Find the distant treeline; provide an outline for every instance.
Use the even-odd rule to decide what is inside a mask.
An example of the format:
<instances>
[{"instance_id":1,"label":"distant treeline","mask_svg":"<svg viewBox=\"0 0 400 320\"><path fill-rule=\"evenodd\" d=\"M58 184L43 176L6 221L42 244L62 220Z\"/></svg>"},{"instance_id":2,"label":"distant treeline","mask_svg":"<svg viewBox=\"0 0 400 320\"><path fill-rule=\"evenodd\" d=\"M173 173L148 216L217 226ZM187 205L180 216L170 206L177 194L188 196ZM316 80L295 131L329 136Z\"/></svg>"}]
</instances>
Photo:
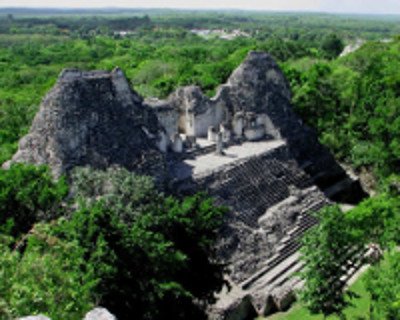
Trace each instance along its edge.
<instances>
[{"instance_id":1,"label":"distant treeline","mask_svg":"<svg viewBox=\"0 0 400 320\"><path fill-rule=\"evenodd\" d=\"M7 16L0 17L0 33L11 34L33 34L37 33L42 34L72 34L77 33L82 36L94 31L98 33L105 34L115 31L126 30L134 30L139 27L147 27L151 26L151 21L148 15L141 16L121 17L88 16L72 17L65 16L61 17L50 16L42 17L17 17L12 14L8 14Z\"/></svg>"},{"instance_id":2,"label":"distant treeline","mask_svg":"<svg viewBox=\"0 0 400 320\"><path fill-rule=\"evenodd\" d=\"M307 41L320 39L327 33L335 32L345 39L361 38L366 39L377 39L388 38L400 33L400 16L388 15L376 16L297 13L284 13L232 11L203 11L148 9L78 9L0 9L0 33L20 33L60 34L70 33L84 35L88 33L102 34L122 30L134 30L141 27L165 28L198 29L240 29L259 39L265 39L273 37L281 37L289 39Z\"/></svg>"}]
</instances>

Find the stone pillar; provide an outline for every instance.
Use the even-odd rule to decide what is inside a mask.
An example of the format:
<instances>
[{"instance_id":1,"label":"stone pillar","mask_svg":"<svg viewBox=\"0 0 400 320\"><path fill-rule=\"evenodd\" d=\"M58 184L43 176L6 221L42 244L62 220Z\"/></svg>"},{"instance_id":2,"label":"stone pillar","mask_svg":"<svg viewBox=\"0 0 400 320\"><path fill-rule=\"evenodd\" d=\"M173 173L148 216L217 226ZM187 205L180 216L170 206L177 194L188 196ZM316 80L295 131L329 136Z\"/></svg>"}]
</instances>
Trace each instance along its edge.
<instances>
[{"instance_id":1,"label":"stone pillar","mask_svg":"<svg viewBox=\"0 0 400 320\"><path fill-rule=\"evenodd\" d=\"M223 144L222 133L220 132L217 133L216 142L216 154L218 155L222 155L224 154L223 149Z\"/></svg>"},{"instance_id":2,"label":"stone pillar","mask_svg":"<svg viewBox=\"0 0 400 320\"><path fill-rule=\"evenodd\" d=\"M185 131L186 135L190 136L194 136L196 135L196 131L195 127L196 123L195 122L195 116L193 110L189 109L191 110L186 110L186 120L185 118L186 124L186 129Z\"/></svg>"},{"instance_id":3,"label":"stone pillar","mask_svg":"<svg viewBox=\"0 0 400 320\"><path fill-rule=\"evenodd\" d=\"M195 148L197 145L196 141L196 137L193 135L186 135L186 141L185 139L186 145L186 147L192 149L190 148Z\"/></svg>"},{"instance_id":4,"label":"stone pillar","mask_svg":"<svg viewBox=\"0 0 400 320\"><path fill-rule=\"evenodd\" d=\"M265 127L266 135L274 139L281 139L281 136L279 132L272 122L270 118L267 115L265 118Z\"/></svg>"},{"instance_id":5,"label":"stone pillar","mask_svg":"<svg viewBox=\"0 0 400 320\"><path fill-rule=\"evenodd\" d=\"M158 148L161 152L166 153L169 145L169 139L165 133L164 132L160 132L158 138L157 144Z\"/></svg>"},{"instance_id":6,"label":"stone pillar","mask_svg":"<svg viewBox=\"0 0 400 320\"><path fill-rule=\"evenodd\" d=\"M208 129L208 137L207 135L208 141L210 141L215 142L216 140L216 136L217 134L215 128L213 126L209 126Z\"/></svg>"},{"instance_id":7,"label":"stone pillar","mask_svg":"<svg viewBox=\"0 0 400 320\"><path fill-rule=\"evenodd\" d=\"M180 134L176 133L173 138L172 149L174 152L178 153L182 153L183 151L183 142L181 136L180 138Z\"/></svg>"},{"instance_id":8,"label":"stone pillar","mask_svg":"<svg viewBox=\"0 0 400 320\"><path fill-rule=\"evenodd\" d=\"M256 117L256 123L257 125L261 125L265 126L266 118L266 114L258 114Z\"/></svg>"},{"instance_id":9,"label":"stone pillar","mask_svg":"<svg viewBox=\"0 0 400 320\"><path fill-rule=\"evenodd\" d=\"M221 124L220 127L220 131L222 134L222 141L226 143L229 143L231 138L231 132L227 126L223 124Z\"/></svg>"},{"instance_id":10,"label":"stone pillar","mask_svg":"<svg viewBox=\"0 0 400 320\"><path fill-rule=\"evenodd\" d=\"M233 131L236 137L241 138L243 134L244 125L244 121L242 113L236 113L233 120Z\"/></svg>"}]
</instances>

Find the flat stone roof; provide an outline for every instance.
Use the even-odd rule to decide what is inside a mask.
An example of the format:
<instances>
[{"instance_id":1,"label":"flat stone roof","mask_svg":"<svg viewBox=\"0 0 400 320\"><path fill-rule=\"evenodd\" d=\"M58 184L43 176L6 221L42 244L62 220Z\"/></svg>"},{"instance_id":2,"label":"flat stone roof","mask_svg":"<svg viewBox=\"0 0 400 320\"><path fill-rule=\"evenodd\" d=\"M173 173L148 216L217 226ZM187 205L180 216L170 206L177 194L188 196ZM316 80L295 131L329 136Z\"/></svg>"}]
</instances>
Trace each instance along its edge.
<instances>
[{"instance_id":1,"label":"flat stone roof","mask_svg":"<svg viewBox=\"0 0 400 320\"><path fill-rule=\"evenodd\" d=\"M245 142L240 145L234 145L224 149L225 155L220 156L213 152L197 156L195 159L186 159L181 162L175 163L172 168L172 172L177 179L182 180L190 177L191 176L198 177L209 174L237 161L263 154L284 145L286 141L282 140L268 140L270 141Z\"/></svg>"}]
</instances>

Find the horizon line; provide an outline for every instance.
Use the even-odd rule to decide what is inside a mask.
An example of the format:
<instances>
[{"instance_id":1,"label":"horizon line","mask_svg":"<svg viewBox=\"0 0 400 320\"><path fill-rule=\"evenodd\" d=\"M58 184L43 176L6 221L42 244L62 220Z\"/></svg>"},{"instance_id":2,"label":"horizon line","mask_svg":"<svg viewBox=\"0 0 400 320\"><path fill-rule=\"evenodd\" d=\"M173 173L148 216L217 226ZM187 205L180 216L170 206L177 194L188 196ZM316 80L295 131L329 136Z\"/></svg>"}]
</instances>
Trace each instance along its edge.
<instances>
[{"instance_id":1,"label":"horizon line","mask_svg":"<svg viewBox=\"0 0 400 320\"><path fill-rule=\"evenodd\" d=\"M249 12L272 13L300 13L321 14L344 15L356 15L379 16L400 16L400 13L379 12L375 13L369 12L365 12L325 11L308 9L302 10L280 10L268 9L246 8L235 8L223 7L219 8L207 7L195 7L191 8L183 7L184 8L176 7L138 7L112 6L78 7L54 7L50 6L36 7L23 7L17 6L13 7L8 6L2 7L0 4L0 10L47 10L62 11L81 10L85 11L96 10L139 10L144 11L149 10L159 10L182 11L236 11Z\"/></svg>"}]
</instances>

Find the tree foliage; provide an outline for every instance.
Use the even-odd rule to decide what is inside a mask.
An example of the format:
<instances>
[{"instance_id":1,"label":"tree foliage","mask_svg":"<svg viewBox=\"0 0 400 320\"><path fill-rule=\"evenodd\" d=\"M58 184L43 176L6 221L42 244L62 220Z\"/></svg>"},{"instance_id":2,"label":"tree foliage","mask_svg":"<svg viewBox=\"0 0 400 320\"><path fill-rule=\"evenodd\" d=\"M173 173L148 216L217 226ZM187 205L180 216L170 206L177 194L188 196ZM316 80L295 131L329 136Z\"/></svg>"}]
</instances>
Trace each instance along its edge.
<instances>
[{"instance_id":1,"label":"tree foliage","mask_svg":"<svg viewBox=\"0 0 400 320\"><path fill-rule=\"evenodd\" d=\"M95 278L100 279L95 292L101 297L100 304L108 308L121 319L171 319L205 319L205 306L214 299L213 294L220 289L223 283L222 272L224 267L216 262L213 246L225 209L214 206L212 200L201 194L179 200L157 193L150 179L145 177L139 177L124 170L113 168L101 173L88 169L78 170L74 175L80 179L75 185L75 193L82 197L80 209L73 213L71 219L60 221L54 235L70 242L77 242L84 251L87 263L95 269Z\"/></svg>"},{"instance_id":2,"label":"tree foliage","mask_svg":"<svg viewBox=\"0 0 400 320\"><path fill-rule=\"evenodd\" d=\"M305 287L301 297L308 309L313 313L321 313L325 315L336 314L342 316L342 312L350 303L353 296L351 292L345 290L347 271L353 264L357 265L363 261L363 250L369 243L378 243L382 249L389 249L400 244L400 198L397 194L383 193L375 197L365 200L355 208L343 214L338 206L327 207L318 212L319 224L306 233L301 251L305 267L301 275L305 282ZM372 305L376 306L378 314L386 314L388 309L398 311L396 301L398 292L398 260L398 255L383 261L371 271L367 277L367 289L372 295ZM380 278L384 282L375 287ZM397 319L388 315L387 319ZM389 271L393 268L397 271Z\"/></svg>"},{"instance_id":3,"label":"tree foliage","mask_svg":"<svg viewBox=\"0 0 400 320\"><path fill-rule=\"evenodd\" d=\"M55 320L60 319L72 320L81 319L88 310L92 307L95 300L93 293L96 283L93 271L94 266L86 264L82 249L77 242L68 242L55 237L50 234L51 225L41 224L35 226L23 240L16 243L14 239L3 235L0 236L0 319L14 319L20 316L39 314L44 314Z\"/></svg>"},{"instance_id":4,"label":"tree foliage","mask_svg":"<svg viewBox=\"0 0 400 320\"><path fill-rule=\"evenodd\" d=\"M52 177L47 167L41 166L14 164L7 170L0 170L0 226L6 224L9 226L8 231L13 235L17 235L27 232L35 222L56 217L60 212L58 211L61 200L68 194L68 187L64 177L55 182Z\"/></svg>"},{"instance_id":5,"label":"tree foliage","mask_svg":"<svg viewBox=\"0 0 400 320\"><path fill-rule=\"evenodd\" d=\"M308 231L303 240L302 253L302 259L305 265L304 270L300 273L301 278L305 280L304 288L301 293L302 300L310 311L315 314L322 313L325 317L334 314L341 316L345 307L349 305L349 300L352 296L351 292L345 291L347 269L353 264L357 262L358 251L360 250L360 244L357 238L353 235L352 230L348 225L344 215L338 206L329 206L318 212L319 224L315 227Z\"/></svg>"},{"instance_id":6,"label":"tree foliage","mask_svg":"<svg viewBox=\"0 0 400 320\"><path fill-rule=\"evenodd\" d=\"M110 168L106 171L96 171L86 168L76 170L71 177L74 198L63 204L63 210L59 204L68 191L64 179L53 182L47 168L27 165L14 165L8 170L1 171L0 185L2 221L0 228L0 249L2 254L0 260L0 317L7 318L42 313L50 316L54 319L80 319L95 303L105 306L121 319L188 319L206 319L205 310L208 303L214 301L214 293L220 290L223 284L223 266L216 261L214 245L225 209L214 206L213 201L202 193L181 200L165 196L157 191L151 179L133 174L124 169Z\"/></svg>"},{"instance_id":7,"label":"tree foliage","mask_svg":"<svg viewBox=\"0 0 400 320\"><path fill-rule=\"evenodd\" d=\"M332 59L338 57L341 52L343 51L344 47L343 41L335 34L333 32L333 34L326 35L321 44L321 48L325 57L329 59Z\"/></svg>"},{"instance_id":8,"label":"tree foliage","mask_svg":"<svg viewBox=\"0 0 400 320\"><path fill-rule=\"evenodd\" d=\"M383 319L394 320L400 318L400 253L394 249L385 254L385 257L376 265L372 267L368 272L365 280L367 289L371 297L371 310L370 319L374 320Z\"/></svg>"},{"instance_id":9,"label":"tree foliage","mask_svg":"<svg viewBox=\"0 0 400 320\"><path fill-rule=\"evenodd\" d=\"M400 41L396 40L391 43L368 43L355 52L347 56L329 63L325 61L305 59L286 64L284 70L290 81L293 92L293 100L295 108L306 122L318 131L322 142L332 149L338 158L347 162L357 169L363 168L374 173L377 180L398 172L400 168L399 156L400 108L400 103L399 87L400 79L397 71L399 67L400 59L399 51Z\"/></svg>"},{"instance_id":10,"label":"tree foliage","mask_svg":"<svg viewBox=\"0 0 400 320\"><path fill-rule=\"evenodd\" d=\"M364 244L373 243L377 243L383 248L388 248L393 244L400 243L400 196L388 193L383 193L370 199L366 199L355 208L346 214L346 219L348 224L356 235L361 239Z\"/></svg>"}]
</instances>

